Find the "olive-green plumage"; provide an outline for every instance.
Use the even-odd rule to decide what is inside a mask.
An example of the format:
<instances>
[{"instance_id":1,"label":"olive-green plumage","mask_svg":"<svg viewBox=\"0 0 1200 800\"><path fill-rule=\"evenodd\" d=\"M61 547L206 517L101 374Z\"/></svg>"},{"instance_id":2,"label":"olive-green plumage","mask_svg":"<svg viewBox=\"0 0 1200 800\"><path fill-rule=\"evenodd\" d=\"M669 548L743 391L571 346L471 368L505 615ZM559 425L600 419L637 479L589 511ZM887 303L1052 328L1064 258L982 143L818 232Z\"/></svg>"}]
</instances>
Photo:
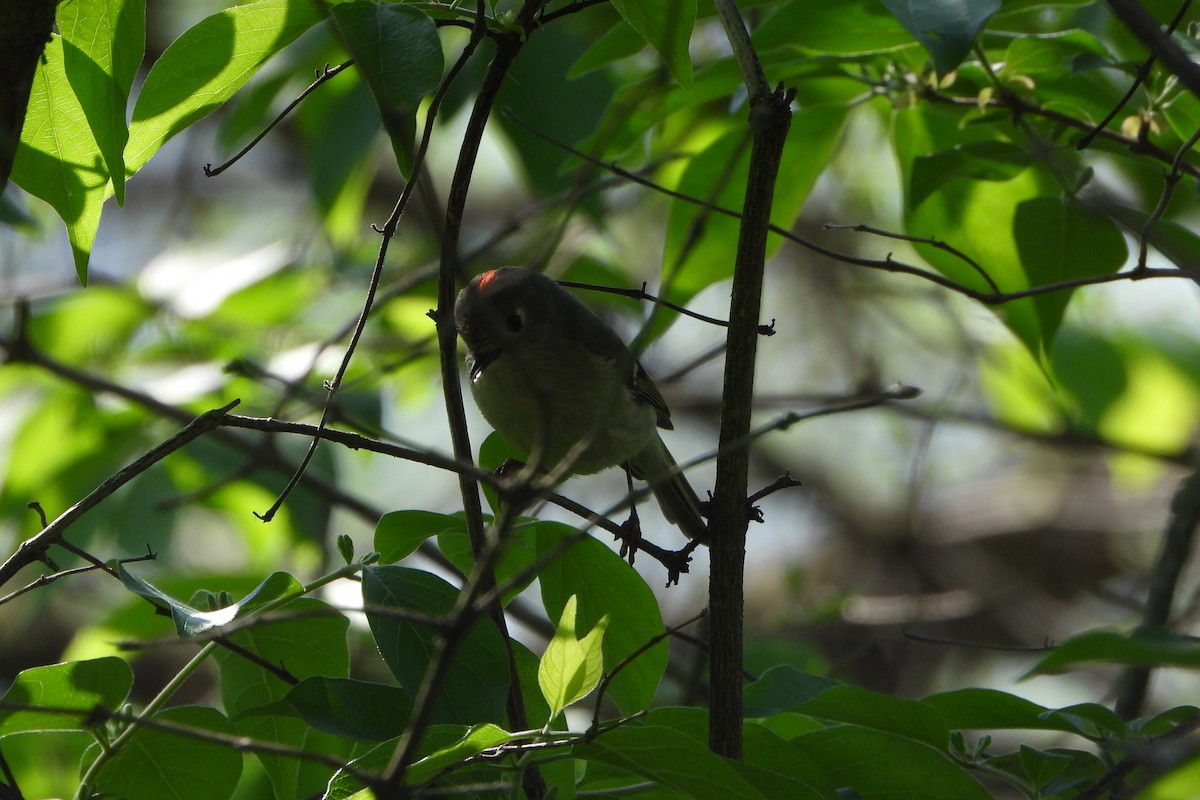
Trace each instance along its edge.
<instances>
[{"instance_id":1,"label":"olive-green plumage","mask_svg":"<svg viewBox=\"0 0 1200 800\"><path fill-rule=\"evenodd\" d=\"M615 333L575 297L545 275L519 267L503 267L479 275L460 292L455 305L455 323L466 347L471 391L483 415L494 428L544 472L556 470L565 459L572 459L566 474L590 474L612 466L628 464L634 476L650 483L666 517L692 538L705 536L707 531L700 515L700 502L656 431L659 427L671 429L670 413L657 388Z\"/></svg>"}]
</instances>

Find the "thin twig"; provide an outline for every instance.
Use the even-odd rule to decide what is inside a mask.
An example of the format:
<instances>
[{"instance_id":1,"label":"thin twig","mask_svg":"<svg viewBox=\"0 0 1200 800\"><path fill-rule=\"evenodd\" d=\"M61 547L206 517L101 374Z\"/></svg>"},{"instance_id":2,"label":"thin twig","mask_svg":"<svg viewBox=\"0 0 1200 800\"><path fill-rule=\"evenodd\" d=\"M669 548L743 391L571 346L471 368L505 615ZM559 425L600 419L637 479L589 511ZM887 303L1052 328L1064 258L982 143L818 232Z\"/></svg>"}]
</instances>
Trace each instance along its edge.
<instances>
[{"instance_id":1,"label":"thin twig","mask_svg":"<svg viewBox=\"0 0 1200 800\"><path fill-rule=\"evenodd\" d=\"M850 230L867 233L887 238L921 244L926 244L948 253L962 260L981 276L995 294L1001 294L1001 290L987 271L972 258L960 250L945 242L933 237L922 237L880 229L864 224L844 224L826 223L823 227L827 230Z\"/></svg>"},{"instance_id":2,"label":"thin twig","mask_svg":"<svg viewBox=\"0 0 1200 800\"><path fill-rule=\"evenodd\" d=\"M705 608L689 618L673 626L667 627L663 632L652 637L630 653L611 669L603 674L596 691L597 700L594 706L593 718L589 731L599 731L602 701L612 680L627 666L661 642L706 617L709 611Z\"/></svg>"},{"instance_id":3,"label":"thin twig","mask_svg":"<svg viewBox=\"0 0 1200 800\"><path fill-rule=\"evenodd\" d=\"M0 607L24 594L64 578L97 570L105 570L105 564L90 564L85 566L68 569L40 577L20 589L0 598ZM149 552L142 556L118 559L118 563L125 564L157 559L157 553Z\"/></svg>"},{"instance_id":4,"label":"thin twig","mask_svg":"<svg viewBox=\"0 0 1200 800\"><path fill-rule=\"evenodd\" d=\"M335 67L331 67L327 64L318 72L315 80L306 88L257 135L241 150L228 160L214 169L211 164L204 164L203 171L206 177L214 177L219 175L247 154L280 123L310 94L317 88L349 67L354 64L353 58Z\"/></svg>"},{"instance_id":5,"label":"thin twig","mask_svg":"<svg viewBox=\"0 0 1200 800\"><path fill-rule=\"evenodd\" d=\"M587 283L563 280L558 280L559 285L566 287L613 294L634 299L651 302L657 305L668 308L676 312L718 327L728 328L730 322L702 314L654 295L647 292L647 285L644 281L640 289L631 289L619 287L610 287ZM773 322L768 325L759 325L757 329L760 335L771 336L776 333Z\"/></svg>"},{"instance_id":6,"label":"thin twig","mask_svg":"<svg viewBox=\"0 0 1200 800\"><path fill-rule=\"evenodd\" d=\"M328 395L318 425L318 430L323 430L328 423L334 401L369 319L381 278L389 244L418 182L417 177L422 169L433 131L433 125L446 93L469 59L486 31L486 24L479 20L471 39L456 62L441 81L432 97L426 114L424 130L420 143L413 157L411 172L413 178L406 183L390 215L382 227L377 229L381 235L380 244L361 311L334 379L327 382ZM315 453L321 437L314 437L299 466L272 506L263 515L257 515L265 522L270 522L298 483Z\"/></svg>"},{"instance_id":7,"label":"thin twig","mask_svg":"<svg viewBox=\"0 0 1200 800\"><path fill-rule=\"evenodd\" d=\"M38 534L20 545L15 552L0 567L0 586L4 585L21 569L37 560L50 546L59 543L66 529L84 514L131 480L176 450L220 425L228 411L241 401L235 400L225 406L205 413L196 418L176 435L158 445L130 464L106 479L94 490L81 500L70 507Z\"/></svg>"},{"instance_id":8,"label":"thin twig","mask_svg":"<svg viewBox=\"0 0 1200 800\"><path fill-rule=\"evenodd\" d=\"M1077 150L1083 150L1087 148L1099 133L1109 125L1131 99L1141 85L1145 83L1153 66L1157 60L1157 56L1153 53L1139 65L1135 79L1130 85L1125 94L1103 119L1091 131L1080 137L1076 144ZM1174 33L1190 7L1192 0L1184 0L1166 29L1168 36Z\"/></svg>"},{"instance_id":9,"label":"thin twig","mask_svg":"<svg viewBox=\"0 0 1200 800\"><path fill-rule=\"evenodd\" d=\"M1156 207L1140 228L1138 232L1139 242L1139 254L1135 271L1141 273L1147 269L1146 261L1148 256L1149 241L1150 233L1164 215L1176 188L1181 178L1181 167L1185 154L1190 151L1200 138L1200 128L1182 146L1177 152L1170 169L1164 177L1164 186Z\"/></svg>"},{"instance_id":10,"label":"thin twig","mask_svg":"<svg viewBox=\"0 0 1200 800\"><path fill-rule=\"evenodd\" d=\"M825 247L772 223L768 228L770 232L811 251L843 263L888 272L914 276L988 305L997 306L1021 299L1091 286L1131 280L1158 278L1181 278L1200 281L1200 268L1155 268L1070 279L1010 292L985 292L955 281L936 272L895 260L889 255L883 259L866 258ZM715 213L741 220L742 213L709 203L685 193L669 189L635 172L623 168L614 162L605 162L530 128L535 134L587 162L598 165L631 182L672 198L707 208ZM1200 178L1200 170L1188 167L1182 167L1189 174ZM1169 164L1173 161L1173 156L1164 153ZM521 124L520 118L509 115L514 120Z\"/></svg>"},{"instance_id":11,"label":"thin twig","mask_svg":"<svg viewBox=\"0 0 1200 800\"><path fill-rule=\"evenodd\" d=\"M931 637L915 633L905 626L901 632L906 639L922 643L950 646L971 649L1005 652L1028 653L1042 653L1052 650L1057 646L1048 637L1041 646L1010 646L935 637Z\"/></svg>"}]
</instances>

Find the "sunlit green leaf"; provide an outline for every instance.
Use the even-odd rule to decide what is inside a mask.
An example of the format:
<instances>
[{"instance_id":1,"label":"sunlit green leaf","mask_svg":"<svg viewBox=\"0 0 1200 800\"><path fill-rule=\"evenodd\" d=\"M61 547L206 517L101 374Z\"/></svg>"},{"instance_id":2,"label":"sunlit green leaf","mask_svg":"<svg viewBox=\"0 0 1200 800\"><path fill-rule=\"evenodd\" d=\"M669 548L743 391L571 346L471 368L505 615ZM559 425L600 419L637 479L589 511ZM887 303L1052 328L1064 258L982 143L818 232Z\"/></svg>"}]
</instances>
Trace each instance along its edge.
<instances>
[{"instance_id":1,"label":"sunlit green leaf","mask_svg":"<svg viewBox=\"0 0 1200 800\"><path fill-rule=\"evenodd\" d=\"M145 50L145 0L75 0L59 5L58 26L63 38L66 74L86 118L104 161L118 205L124 203L125 169L123 151L128 138L126 110L130 89Z\"/></svg>"},{"instance_id":2,"label":"sunlit green leaf","mask_svg":"<svg viewBox=\"0 0 1200 800\"><path fill-rule=\"evenodd\" d=\"M61 36L53 36L46 46L35 75L20 140L13 165L11 178L18 186L52 206L65 223L79 281L86 285L88 264L109 182L108 172L85 113L66 74L64 42Z\"/></svg>"},{"instance_id":3,"label":"sunlit green leaf","mask_svg":"<svg viewBox=\"0 0 1200 800\"><path fill-rule=\"evenodd\" d=\"M696 16L697 0L613 0L613 4L624 20L658 51L664 60L671 75L681 86L690 87L692 79L692 66L689 51L689 44Z\"/></svg>"},{"instance_id":4,"label":"sunlit green leaf","mask_svg":"<svg viewBox=\"0 0 1200 800\"><path fill-rule=\"evenodd\" d=\"M653 594L640 576L613 551L591 537L584 537L570 546L540 571L539 580L544 606L551 618L560 619L570 597L577 596L578 608L576 624L579 629L590 630L606 615L610 621L603 641L604 669L610 671L636 651L643 651L617 673L609 685L608 691L618 708L627 714L646 708L652 700L666 665L667 649L664 641L645 649L663 630L661 615ZM576 531L563 524L543 522L538 527L538 553L543 556Z\"/></svg>"},{"instance_id":5,"label":"sunlit green leaf","mask_svg":"<svg viewBox=\"0 0 1200 800\"><path fill-rule=\"evenodd\" d=\"M608 619L604 617L580 639L576 635L576 598L573 594L567 601L553 636L542 657L538 671L539 684L553 715L586 696L595 688L603 676L603 659L601 646Z\"/></svg>"},{"instance_id":6,"label":"sunlit green leaf","mask_svg":"<svg viewBox=\"0 0 1200 800\"><path fill-rule=\"evenodd\" d=\"M127 170L135 173L172 136L211 113L247 82L269 58L320 20L316 5L306 0L257 0L251 3L226 9L206 18L176 39L158 59L148 74L135 103L125 155Z\"/></svg>"},{"instance_id":7,"label":"sunlit green leaf","mask_svg":"<svg viewBox=\"0 0 1200 800\"><path fill-rule=\"evenodd\" d=\"M670 287L667 298L682 304L712 283L731 277L735 261L740 220L713 213L694 203L677 199L671 202L663 255L664 280ZM789 230L818 177L824 169L841 133L847 109L833 104L802 109L793 116L782 158L771 211L771 222ZM677 190L687 195L741 213L744 202L749 161L749 139L739 126L731 130L689 161ZM767 241L768 258L784 241L772 234ZM660 333L666 326L662 321L654 331Z\"/></svg>"},{"instance_id":8,"label":"sunlit green leaf","mask_svg":"<svg viewBox=\"0 0 1200 800\"><path fill-rule=\"evenodd\" d=\"M88 719L97 711L115 711L125 700L132 686L133 674L126 662L116 656L64 663L26 669L18 674L7 689L2 698L7 707L0 709L0 737L18 733L71 730L83 731L89 727Z\"/></svg>"}]
</instances>

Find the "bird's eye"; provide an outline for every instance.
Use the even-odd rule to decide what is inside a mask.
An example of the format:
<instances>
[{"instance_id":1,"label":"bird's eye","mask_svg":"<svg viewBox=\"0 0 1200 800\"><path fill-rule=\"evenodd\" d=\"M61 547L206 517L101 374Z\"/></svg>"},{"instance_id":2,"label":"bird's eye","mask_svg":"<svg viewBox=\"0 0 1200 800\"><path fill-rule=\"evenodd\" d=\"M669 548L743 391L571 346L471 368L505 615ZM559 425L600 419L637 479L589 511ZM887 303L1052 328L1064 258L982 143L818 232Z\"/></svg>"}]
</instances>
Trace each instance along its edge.
<instances>
[{"instance_id":1,"label":"bird's eye","mask_svg":"<svg viewBox=\"0 0 1200 800\"><path fill-rule=\"evenodd\" d=\"M505 324L508 331L512 333L519 333L523 327L523 312L520 308L509 313L505 320Z\"/></svg>"}]
</instances>

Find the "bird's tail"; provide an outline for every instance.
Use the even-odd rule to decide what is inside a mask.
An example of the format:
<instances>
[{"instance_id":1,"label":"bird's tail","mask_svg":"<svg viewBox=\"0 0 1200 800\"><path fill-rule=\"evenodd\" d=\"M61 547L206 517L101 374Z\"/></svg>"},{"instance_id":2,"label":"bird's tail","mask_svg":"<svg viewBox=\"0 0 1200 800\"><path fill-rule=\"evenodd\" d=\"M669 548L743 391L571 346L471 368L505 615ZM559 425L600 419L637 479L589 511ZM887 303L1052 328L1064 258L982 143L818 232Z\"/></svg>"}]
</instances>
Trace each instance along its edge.
<instances>
[{"instance_id":1,"label":"bird's tail","mask_svg":"<svg viewBox=\"0 0 1200 800\"><path fill-rule=\"evenodd\" d=\"M676 525L690 538L706 541L708 537L708 529L701 515L701 502L685 476L679 469L675 460L659 436L655 435L653 443L629 463L633 476L649 484L661 508L665 518Z\"/></svg>"}]
</instances>

